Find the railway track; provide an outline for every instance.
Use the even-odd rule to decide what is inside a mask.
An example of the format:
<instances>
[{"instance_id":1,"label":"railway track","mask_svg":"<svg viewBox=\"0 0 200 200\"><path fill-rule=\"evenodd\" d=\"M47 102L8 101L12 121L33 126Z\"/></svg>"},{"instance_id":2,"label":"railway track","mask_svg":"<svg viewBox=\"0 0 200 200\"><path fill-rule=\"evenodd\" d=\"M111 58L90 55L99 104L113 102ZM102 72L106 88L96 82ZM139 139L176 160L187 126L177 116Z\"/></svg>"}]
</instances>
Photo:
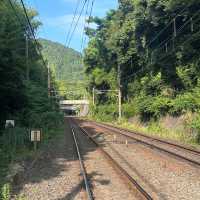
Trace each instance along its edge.
<instances>
[{"instance_id":1,"label":"railway track","mask_svg":"<svg viewBox=\"0 0 200 200\"><path fill-rule=\"evenodd\" d=\"M90 186L87 176L87 174L84 164L80 151L80 149L78 145L78 141L77 140L75 131L73 127L71 125L71 129L73 137L74 142L76 149L76 151L80 164L81 173L83 177L85 188L87 195L87 199L90 200L94 200L91 189L90 190Z\"/></svg>"},{"instance_id":2,"label":"railway track","mask_svg":"<svg viewBox=\"0 0 200 200\"><path fill-rule=\"evenodd\" d=\"M200 151L187 147L160 139L135 132L109 125L101 123L97 123L92 121L88 121L98 127L102 128L107 132L109 131L110 134L117 134L124 137L128 140L127 144L134 140L135 141L152 149L155 149L165 153L188 163L194 166L199 168L200 166Z\"/></svg>"},{"instance_id":3,"label":"railway track","mask_svg":"<svg viewBox=\"0 0 200 200\"><path fill-rule=\"evenodd\" d=\"M108 153L98 144L96 140L92 138L90 134L82 127L79 126L75 121L71 119L73 126L77 126L81 132L93 142L98 149L108 161L112 166L124 180L128 185L129 185L130 189L134 190L134 192L136 195L138 199L152 200L153 199L150 194L148 194L142 186L132 177L131 177L125 169L124 170L116 160L115 162L115 159L111 157L109 153ZM75 135L74 132L73 134Z\"/></svg>"}]
</instances>

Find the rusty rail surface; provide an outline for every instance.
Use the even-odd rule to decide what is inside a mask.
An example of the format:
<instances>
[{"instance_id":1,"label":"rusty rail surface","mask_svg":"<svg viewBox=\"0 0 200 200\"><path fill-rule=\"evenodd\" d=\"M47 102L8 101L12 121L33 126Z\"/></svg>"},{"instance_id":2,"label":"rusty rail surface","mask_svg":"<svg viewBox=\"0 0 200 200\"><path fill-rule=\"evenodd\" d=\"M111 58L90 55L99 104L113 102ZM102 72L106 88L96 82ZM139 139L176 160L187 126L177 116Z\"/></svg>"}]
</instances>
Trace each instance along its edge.
<instances>
[{"instance_id":1,"label":"rusty rail surface","mask_svg":"<svg viewBox=\"0 0 200 200\"><path fill-rule=\"evenodd\" d=\"M73 120L73 122L81 131L83 133L95 144L104 156L109 162L113 167L115 169L120 173L129 185L133 190L137 190L137 192L139 192L140 199L153 200L153 199L142 187L134 178L129 175L127 171L120 166L106 151L102 148L100 146L90 135L85 129L81 127Z\"/></svg>"},{"instance_id":2,"label":"rusty rail surface","mask_svg":"<svg viewBox=\"0 0 200 200\"><path fill-rule=\"evenodd\" d=\"M79 148L77 140L75 131L73 127L71 125L71 129L73 137L74 142L76 147L76 151L79 159L81 171L81 173L83 177L86 191L88 199L89 200L94 200L91 189L90 190L90 186L87 176L87 174L84 164L80 151L80 148Z\"/></svg>"},{"instance_id":3,"label":"rusty rail surface","mask_svg":"<svg viewBox=\"0 0 200 200\"><path fill-rule=\"evenodd\" d=\"M166 153L173 156L185 161L189 162L189 163L198 167L200 167L200 162L184 156L176 153L172 151L166 149L162 147L160 147L154 144L151 143L154 141L159 142L162 144L169 145L180 149L184 151L186 150L187 151L200 157L200 151L186 147L183 146L178 144L171 143L167 141L166 141L142 134L124 129L109 125L103 123L99 123L92 121L90 121L94 124L99 127L101 127L108 130L113 132L114 133L118 134L133 140L137 141L137 142L150 147ZM134 137L136 136L146 137L145 138L150 141L147 141ZM128 134L132 134L133 135L128 135Z\"/></svg>"}]
</instances>

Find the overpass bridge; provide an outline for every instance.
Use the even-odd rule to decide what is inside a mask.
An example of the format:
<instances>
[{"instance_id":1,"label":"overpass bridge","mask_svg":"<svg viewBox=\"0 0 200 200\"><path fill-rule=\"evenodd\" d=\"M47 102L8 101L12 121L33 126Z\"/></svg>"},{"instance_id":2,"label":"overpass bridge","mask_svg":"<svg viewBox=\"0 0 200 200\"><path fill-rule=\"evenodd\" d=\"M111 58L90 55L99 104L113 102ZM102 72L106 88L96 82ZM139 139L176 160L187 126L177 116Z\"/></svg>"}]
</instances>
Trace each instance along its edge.
<instances>
[{"instance_id":1,"label":"overpass bridge","mask_svg":"<svg viewBox=\"0 0 200 200\"><path fill-rule=\"evenodd\" d=\"M66 114L71 115L86 116L89 112L89 100L63 100L59 102L60 106L60 109L66 113Z\"/></svg>"}]
</instances>

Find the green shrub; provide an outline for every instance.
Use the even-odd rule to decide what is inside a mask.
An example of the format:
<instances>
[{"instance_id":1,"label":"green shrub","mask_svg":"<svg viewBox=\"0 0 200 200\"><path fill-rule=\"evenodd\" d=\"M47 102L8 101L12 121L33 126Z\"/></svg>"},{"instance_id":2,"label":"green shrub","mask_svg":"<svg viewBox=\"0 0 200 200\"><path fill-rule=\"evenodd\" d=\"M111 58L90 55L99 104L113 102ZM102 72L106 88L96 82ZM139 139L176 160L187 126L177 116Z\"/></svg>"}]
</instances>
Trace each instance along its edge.
<instances>
[{"instance_id":1,"label":"green shrub","mask_svg":"<svg viewBox=\"0 0 200 200\"><path fill-rule=\"evenodd\" d=\"M135 101L128 103L122 105L122 116L128 119L129 118L135 116L138 112L138 108L136 103L133 102Z\"/></svg>"},{"instance_id":2,"label":"green shrub","mask_svg":"<svg viewBox=\"0 0 200 200\"><path fill-rule=\"evenodd\" d=\"M152 97L154 96L144 96L137 99L137 100L139 112L141 115L142 120L149 120L152 118L157 119L161 116L164 115L170 110L171 106L171 101L168 97L158 96Z\"/></svg>"},{"instance_id":3,"label":"green shrub","mask_svg":"<svg viewBox=\"0 0 200 200\"><path fill-rule=\"evenodd\" d=\"M192 128L196 133L196 136L195 134L196 140L199 144L200 142L200 113L198 113L191 121L189 125L191 129Z\"/></svg>"},{"instance_id":4,"label":"green shrub","mask_svg":"<svg viewBox=\"0 0 200 200\"><path fill-rule=\"evenodd\" d=\"M29 114L29 127L34 128L55 128L62 124L63 120L63 114L58 112L52 111L46 111L48 112L38 113L34 113L36 112L30 113Z\"/></svg>"},{"instance_id":5,"label":"green shrub","mask_svg":"<svg viewBox=\"0 0 200 200\"><path fill-rule=\"evenodd\" d=\"M193 111L193 112L198 109L199 105L198 106L197 100L194 93L193 93L187 92L189 93L182 94L177 96L172 102L172 106L171 113L174 114L182 114L187 112L188 111Z\"/></svg>"},{"instance_id":6,"label":"green shrub","mask_svg":"<svg viewBox=\"0 0 200 200\"><path fill-rule=\"evenodd\" d=\"M92 117L98 120L103 121L112 121L116 119L117 119L118 115L118 108L117 104L107 104L105 105L101 105L94 107L94 109L92 113L91 114Z\"/></svg>"},{"instance_id":7,"label":"green shrub","mask_svg":"<svg viewBox=\"0 0 200 200\"><path fill-rule=\"evenodd\" d=\"M46 112L41 115L41 120L42 126L49 128L47 129L53 128L51 129L59 127L63 122L63 115L62 113L54 112Z\"/></svg>"},{"instance_id":8,"label":"green shrub","mask_svg":"<svg viewBox=\"0 0 200 200\"><path fill-rule=\"evenodd\" d=\"M11 190L10 192L11 188L10 190L10 184L4 184L2 188L1 187L0 199L3 200L10 200L10 194Z\"/></svg>"}]
</instances>

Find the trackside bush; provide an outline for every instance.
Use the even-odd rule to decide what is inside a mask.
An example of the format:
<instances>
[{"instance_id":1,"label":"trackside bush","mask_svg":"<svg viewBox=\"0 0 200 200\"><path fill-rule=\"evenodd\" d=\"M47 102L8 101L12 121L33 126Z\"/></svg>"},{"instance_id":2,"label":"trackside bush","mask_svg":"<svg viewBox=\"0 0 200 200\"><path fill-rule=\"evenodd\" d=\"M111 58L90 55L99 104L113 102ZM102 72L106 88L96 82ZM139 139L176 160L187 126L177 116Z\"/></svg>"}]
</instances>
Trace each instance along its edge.
<instances>
[{"instance_id":1,"label":"trackside bush","mask_svg":"<svg viewBox=\"0 0 200 200\"><path fill-rule=\"evenodd\" d=\"M135 116L138 112L138 109L136 103L132 102L124 104L122 106L122 113L123 117L128 118Z\"/></svg>"},{"instance_id":2,"label":"trackside bush","mask_svg":"<svg viewBox=\"0 0 200 200\"><path fill-rule=\"evenodd\" d=\"M94 107L94 109L92 113L91 114L92 117L98 120L103 121L111 121L117 119L118 115L118 108L116 104L108 104L104 105L101 105Z\"/></svg>"},{"instance_id":3,"label":"trackside bush","mask_svg":"<svg viewBox=\"0 0 200 200\"><path fill-rule=\"evenodd\" d=\"M10 191L11 193L10 188L10 184L4 184L1 189L0 198L2 200L10 200Z\"/></svg>"},{"instance_id":4,"label":"trackside bush","mask_svg":"<svg viewBox=\"0 0 200 200\"><path fill-rule=\"evenodd\" d=\"M196 133L195 137L196 135L196 140L199 144L200 142L200 113L198 113L193 119L190 123L189 125L193 130L194 128L194 130Z\"/></svg>"},{"instance_id":5,"label":"trackside bush","mask_svg":"<svg viewBox=\"0 0 200 200\"><path fill-rule=\"evenodd\" d=\"M30 113L29 118L29 127L36 128L55 128L62 124L63 122L63 114L58 112L52 111L48 111L50 112L38 113Z\"/></svg>"}]
</instances>

